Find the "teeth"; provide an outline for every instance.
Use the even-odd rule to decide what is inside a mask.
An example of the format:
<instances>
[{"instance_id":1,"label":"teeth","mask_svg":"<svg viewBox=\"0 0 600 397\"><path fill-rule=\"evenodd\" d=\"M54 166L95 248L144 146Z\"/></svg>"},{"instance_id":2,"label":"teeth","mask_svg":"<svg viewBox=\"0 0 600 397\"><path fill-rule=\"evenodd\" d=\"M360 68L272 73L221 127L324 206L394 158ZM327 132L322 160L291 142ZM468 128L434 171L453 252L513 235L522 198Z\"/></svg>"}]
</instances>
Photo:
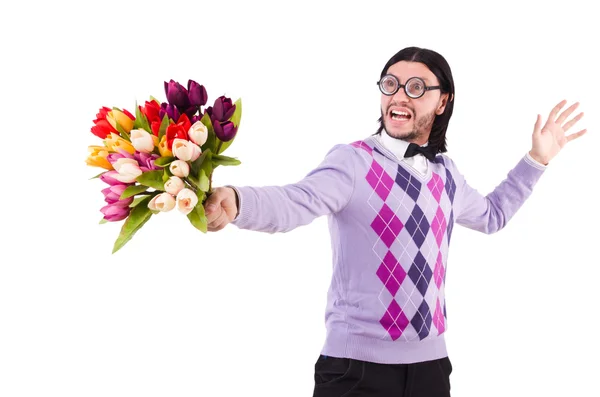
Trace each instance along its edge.
<instances>
[{"instance_id":1,"label":"teeth","mask_svg":"<svg viewBox=\"0 0 600 397\"><path fill-rule=\"evenodd\" d=\"M392 115L400 116L404 116L408 117L410 115L406 112L401 111L397 111L393 110L392 113Z\"/></svg>"}]
</instances>

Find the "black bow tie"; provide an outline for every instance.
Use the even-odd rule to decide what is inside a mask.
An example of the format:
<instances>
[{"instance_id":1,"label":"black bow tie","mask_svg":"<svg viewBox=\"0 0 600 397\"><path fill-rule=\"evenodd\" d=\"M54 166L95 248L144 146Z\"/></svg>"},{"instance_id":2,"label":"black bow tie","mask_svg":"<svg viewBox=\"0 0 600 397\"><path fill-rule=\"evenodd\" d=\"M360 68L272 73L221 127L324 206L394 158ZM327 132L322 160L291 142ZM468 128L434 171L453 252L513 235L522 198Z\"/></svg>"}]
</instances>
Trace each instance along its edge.
<instances>
[{"instance_id":1,"label":"black bow tie","mask_svg":"<svg viewBox=\"0 0 600 397\"><path fill-rule=\"evenodd\" d=\"M417 154L421 154L425 156L428 160L433 161L436 155L436 152L434 148L430 146L422 147L414 143L409 143L409 144L404 156L405 158L412 157Z\"/></svg>"}]
</instances>

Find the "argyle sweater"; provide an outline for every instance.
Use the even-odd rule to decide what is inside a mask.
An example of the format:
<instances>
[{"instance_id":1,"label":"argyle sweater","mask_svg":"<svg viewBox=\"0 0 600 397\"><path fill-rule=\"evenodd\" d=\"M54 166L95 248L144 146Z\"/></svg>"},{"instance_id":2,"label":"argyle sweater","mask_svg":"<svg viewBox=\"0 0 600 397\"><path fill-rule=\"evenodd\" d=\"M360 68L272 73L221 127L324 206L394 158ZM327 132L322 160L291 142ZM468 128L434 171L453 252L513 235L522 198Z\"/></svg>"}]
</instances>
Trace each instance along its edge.
<instances>
[{"instance_id":1,"label":"argyle sweater","mask_svg":"<svg viewBox=\"0 0 600 397\"><path fill-rule=\"evenodd\" d=\"M447 356L444 334L447 328L445 290L449 245L455 223L485 233L493 233L502 229L530 195L534 186L544 172L544 168L524 156L493 191L485 197L469 185L453 161L446 154L438 154L424 177L409 165L400 161L376 139L369 137L362 141L334 146L319 166L296 183L283 186L235 187L240 200L239 213L233 224L240 228L272 233L288 231L311 222L319 216L327 215L332 244L332 278L328 293L325 320L327 332L322 354L330 356L356 359L379 363L409 363L427 361Z\"/></svg>"}]
</instances>

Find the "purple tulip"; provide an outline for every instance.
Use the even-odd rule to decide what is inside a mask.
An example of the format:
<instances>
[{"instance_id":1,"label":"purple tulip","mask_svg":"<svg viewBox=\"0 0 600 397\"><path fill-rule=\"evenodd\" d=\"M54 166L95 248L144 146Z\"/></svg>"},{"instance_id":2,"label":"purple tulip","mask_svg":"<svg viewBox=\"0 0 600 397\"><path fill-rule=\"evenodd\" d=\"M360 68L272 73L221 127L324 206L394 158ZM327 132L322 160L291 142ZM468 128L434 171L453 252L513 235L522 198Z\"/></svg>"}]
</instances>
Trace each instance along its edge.
<instances>
[{"instance_id":1,"label":"purple tulip","mask_svg":"<svg viewBox=\"0 0 600 397\"><path fill-rule=\"evenodd\" d=\"M221 141L226 142L232 140L235 136L237 132L237 128L232 122L228 121L222 123L216 120L212 120L215 134Z\"/></svg>"},{"instance_id":2,"label":"purple tulip","mask_svg":"<svg viewBox=\"0 0 600 397\"><path fill-rule=\"evenodd\" d=\"M176 122L179 120L180 114L180 113L177 107L173 105L165 103L161 103L161 108L159 112L159 116L161 120L162 120L165 114L167 114L169 118Z\"/></svg>"},{"instance_id":3,"label":"purple tulip","mask_svg":"<svg viewBox=\"0 0 600 397\"><path fill-rule=\"evenodd\" d=\"M204 86L199 84L192 80L188 80L188 94L189 100L191 105L197 107L204 106L207 102L207 92Z\"/></svg>"},{"instance_id":4,"label":"purple tulip","mask_svg":"<svg viewBox=\"0 0 600 397\"><path fill-rule=\"evenodd\" d=\"M133 158L134 157L127 152L121 149L119 149L119 153L111 153L107 155L107 160L112 164L113 164L118 160L122 158Z\"/></svg>"},{"instance_id":5,"label":"purple tulip","mask_svg":"<svg viewBox=\"0 0 600 397\"><path fill-rule=\"evenodd\" d=\"M154 161L161 156L154 154L149 154L136 151L134 157L137 161L139 165L141 170L144 172L156 170L162 169L155 165Z\"/></svg>"},{"instance_id":6,"label":"purple tulip","mask_svg":"<svg viewBox=\"0 0 600 397\"><path fill-rule=\"evenodd\" d=\"M221 96L215 100L213 107L208 107L206 110L209 114L212 120L217 120L223 122L228 121L232 116L235 111L236 106L233 104L231 99L224 96Z\"/></svg>"},{"instance_id":7,"label":"purple tulip","mask_svg":"<svg viewBox=\"0 0 600 397\"><path fill-rule=\"evenodd\" d=\"M177 82L171 79L169 83L164 82L165 91L169 104L176 106L178 108L186 108L190 107L190 101L187 89Z\"/></svg>"},{"instance_id":8,"label":"purple tulip","mask_svg":"<svg viewBox=\"0 0 600 397\"><path fill-rule=\"evenodd\" d=\"M118 221L125 219L130 213L131 209L128 205L109 204L103 207L99 210L104 214L104 219L111 222Z\"/></svg>"}]
</instances>

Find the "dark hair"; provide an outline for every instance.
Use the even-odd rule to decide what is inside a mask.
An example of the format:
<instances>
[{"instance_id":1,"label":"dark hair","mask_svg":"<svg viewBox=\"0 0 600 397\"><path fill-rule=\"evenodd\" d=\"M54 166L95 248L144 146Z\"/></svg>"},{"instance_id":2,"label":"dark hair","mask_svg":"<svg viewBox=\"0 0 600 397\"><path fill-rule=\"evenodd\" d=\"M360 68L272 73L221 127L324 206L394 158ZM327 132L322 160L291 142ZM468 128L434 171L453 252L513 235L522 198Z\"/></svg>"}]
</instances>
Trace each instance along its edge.
<instances>
[{"instance_id":1,"label":"dark hair","mask_svg":"<svg viewBox=\"0 0 600 397\"><path fill-rule=\"evenodd\" d=\"M443 113L435 117L427 145L434 147L437 153L442 153L447 151L446 146L446 132L453 110L455 89L452 75L450 67L445 58L438 53L432 50L416 47L409 47L401 50L391 57L382 70L380 77L383 77L391 66L400 61L404 61L417 62L425 64L437 78L441 87L441 93L450 93ZM382 117L379 118L380 125L376 133L377 134L381 133L384 127Z\"/></svg>"}]
</instances>

